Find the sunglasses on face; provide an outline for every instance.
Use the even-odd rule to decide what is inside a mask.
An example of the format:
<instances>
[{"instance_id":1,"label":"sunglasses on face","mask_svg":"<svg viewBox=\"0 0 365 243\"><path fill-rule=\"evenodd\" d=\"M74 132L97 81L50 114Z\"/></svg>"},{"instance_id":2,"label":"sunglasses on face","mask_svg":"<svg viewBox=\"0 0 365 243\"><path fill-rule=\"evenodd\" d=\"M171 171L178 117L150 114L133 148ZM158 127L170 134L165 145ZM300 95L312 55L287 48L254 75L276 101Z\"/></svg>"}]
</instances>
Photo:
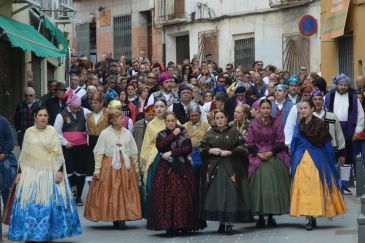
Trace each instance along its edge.
<instances>
[{"instance_id":1,"label":"sunglasses on face","mask_svg":"<svg viewBox=\"0 0 365 243\"><path fill-rule=\"evenodd\" d=\"M23 96L28 97L33 97L35 95L30 94L26 94Z\"/></svg>"}]
</instances>

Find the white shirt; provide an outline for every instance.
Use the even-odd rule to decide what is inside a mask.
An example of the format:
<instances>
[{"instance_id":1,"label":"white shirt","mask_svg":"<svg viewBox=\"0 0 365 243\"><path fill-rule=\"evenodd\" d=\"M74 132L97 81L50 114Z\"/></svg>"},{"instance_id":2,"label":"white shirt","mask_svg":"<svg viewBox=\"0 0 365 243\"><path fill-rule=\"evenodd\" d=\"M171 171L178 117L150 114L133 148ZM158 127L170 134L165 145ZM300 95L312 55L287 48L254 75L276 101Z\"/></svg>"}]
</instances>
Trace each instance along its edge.
<instances>
[{"instance_id":1,"label":"white shirt","mask_svg":"<svg viewBox=\"0 0 365 243\"><path fill-rule=\"evenodd\" d=\"M74 94L75 94L80 98L81 98L85 95L87 94L86 90L79 86L75 89L68 88L67 91L71 89ZM78 91L77 93L75 92Z\"/></svg>"},{"instance_id":2,"label":"white shirt","mask_svg":"<svg viewBox=\"0 0 365 243\"><path fill-rule=\"evenodd\" d=\"M270 79L267 75L267 77L264 77L263 80L266 85L268 85L270 81Z\"/></svg>"},{"instance_id":3,"label":"white shirt","mask_svg":"<svg viewBox=\"0 0 365 243\"><path fill-rule=\"evenodd\" d=\"M293 96L290 94L288 94L288 97L294 105L295 104L297 103L298 94L297 94L294 96Z\"/></svg>"},{"instance_id":4,"label":"white shirt","mask_svg":"<svg viewBox=\"0 0 365 243\"><path fill-rule=\"evenodd\" d=\"M295 127L297 122L297 105L294 105L291 109L288 115L285 126L284 126L285 144L286 146L290 147L290 146L294 132Z\"/></svg>"},{"instance_id":5,"label":"white shirt","mask_svg":"<svg viewBox=\"0 0 365 243\"><path fill-rule=\"evenodd\" d=\"M58 114L56 117L54 125L54 129L55 128L58 135L60 141L63 146L64 146L69 142L64 138L62 130L64 123L64 122L63 118L61 114ZM85 108L80 108L83 109L84 114L86 120L86 118L87 114L91 113L91 111ZM71 113L74 117L75 119L76 117L76 115L72 113ZM68 111L70 111L69 107L67 107Z\"/></svg>"},{"instance_id":6,"label":"white shirt","mask_svg":"<svg viewBox=\"0 0 365 243\"><path fill-rule=\"evenodd\" d=\"M155 95L151 94L148 99L147 106L147 107L154 104L155 103L154 96ZM168 101L170 98L172 94L173 93L166 94L162 91L161 91L166 101Z\"/></svg>"},{"instance_id":7,"label":"white shirt","mask_svg":"<svg viewBox=\"0 0 365 243\"><path fill-rule=\"evenodd\" d=\"M322 108L321 112L318 113L317 111L313 112L313 116L314 115L319 118L322 119L323 119L323 118L325 114L325 110L323 109Z\"/></svg>"},{"instance_id":8,"label":"white shirt","mask_svg":"<svg viewBox=\"0 0 365 243\"><path fill-rule=\"evenodd\" d=\"M98 113L94 113L94 123L97 124L101 117L103 113L103 110L99 111Z\"/></svg>"},{"instance_id":9,"label":"white shirt","mask_svg":"<svg viewBox=\"0 0 365 243\"><path fill-rule=\"evenodd\" d=\"M279 110L281 110L282 109L285 102L285 99L284 101L280 103L276 100L275 99L275 104L276 104Z\"/></svg>"},{"instance_id":10,"label":"white shirt","mask_svg":"<svg viewBox=\"0 0 365 243\"><path fill-rule=\"evenodd\" d=\"M333 110L334 113L337 117L340 122L348 121L348 114L349 100L348 93L342 95L336 91L335 96ZM355 130L356 133L360 133L364 128L365 124L364 123L364 111L361 104L359 100L357 99L358 108L357 120L357 124Z\"/></svg>"}]
</instances>

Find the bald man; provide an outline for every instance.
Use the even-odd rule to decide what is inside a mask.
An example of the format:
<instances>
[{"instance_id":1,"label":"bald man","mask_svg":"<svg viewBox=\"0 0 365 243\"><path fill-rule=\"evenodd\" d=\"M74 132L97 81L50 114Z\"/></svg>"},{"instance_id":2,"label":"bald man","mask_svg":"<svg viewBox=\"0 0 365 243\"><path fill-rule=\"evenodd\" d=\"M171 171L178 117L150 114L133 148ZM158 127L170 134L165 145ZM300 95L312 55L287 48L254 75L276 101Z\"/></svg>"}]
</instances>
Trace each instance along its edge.
<instances>
[{"instance_id":1,"label":"bald man","mask_svg":"<svg viewBox=\"0 0 365 243\"><path fill-rule=\"evenodd\" d=\"M22 146L25 130L30 127L34 125L34 120L33 111L40 106L41 106L41 102L40 100L36 98L34 89L32 87L29 87L25 88L23 93L24 97L24 100L17 105L15 114L14 115L13 119L15 128L17 132L17 135L18 143L21 149Z\"/></svg>"}]
</instances>

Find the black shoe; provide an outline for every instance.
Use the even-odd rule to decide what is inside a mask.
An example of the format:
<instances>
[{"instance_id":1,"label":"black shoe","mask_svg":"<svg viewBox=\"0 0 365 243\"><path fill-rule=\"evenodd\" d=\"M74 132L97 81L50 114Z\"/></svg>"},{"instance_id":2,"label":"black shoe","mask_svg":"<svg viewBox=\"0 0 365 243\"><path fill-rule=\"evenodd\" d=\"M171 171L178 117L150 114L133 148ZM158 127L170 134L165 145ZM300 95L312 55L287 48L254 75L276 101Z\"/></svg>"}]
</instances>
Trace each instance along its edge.
<instances>
[{"instance_id":1,"label":"black shoe","mask_svg":"<svg viewBox=\"0 0 365 243\"><path fill-rule=\"evenodd\" d=\"M308 231L312 231L313 227L312 225L312 221L310 219L309 222L306 224L305 229Z\"/></svg>"},{"instance_id":2,"label":"black shoe","mask_svg":"<svg viewBox=\"0 0 365 243\"><path fill-rule=\"evenodd\" d=\"M76 205L79 206L83 206L84 204L79 196L78 198L77 196L76 201Z\"/></svg>"},{"instance_id":3,"label":"black shoe","mask_svg":"<svg viewBox=\"0 0 365 243\"><path fill-rule=\"evenodd\" d=\"M265 226L265 220L263 219L259 219L256 223L256 228L264 228Z\"/></svg>"},{"instance_id":4,"label":"black shoe","mask_svg":"<svg viewBox=\"0 0 365 243\"><path fill-rule=\"evenodd\" d=\"M218 229L218 233L225 233L226 232L226 228L225 224L220 224Z\"/></svg>"},{"instance_id":5,"label":"black shoe","mask_svg":"<svg viewBox=\"0 0 365 243\"><path fill-rule=\"evenodd\" d=\"M174 236L176 233L176 231L172 229L168 229L166 232L166 235L170 236Z\"/></svg>"},{"instance_id":6,"label":"black shoe","mask_svg":"<svg viewBox=\"0 0 365 243\"><path fill-rule=\"evenodd\" d=\"M225 232L228 234L232 234L233 232L233 225L227 225L225 228Z\"/></svg>"},{"instance_id":7,"label":"black shoe","mask_svg":"<svg viewBox=\"0 0 365 243\"><path fill-rule=\"evenodd\" d=\"M125 221L119 221L119 229L122 230L126 229L127 227Z\"/></svg>"},{"instance_id":8,"label":"black shoe","mask_svg":"<svg viewBox=\"0 0 365 243\"><path fill-rule=\"evenodd\" d=\"M269 219L268 218L267 226L270 227L276 227L277 225L276 220L273 218Z\"/></svg>"},{"instance_id":9,"label":"black shoe","mask_svg":"<svg viewBox=\"0 0 365 243\"><path fill-rule=\"evenodd\" d=\"M314 218L311 219L312 228L317 228L317 220Z\"/></svg>"}]
</instances>

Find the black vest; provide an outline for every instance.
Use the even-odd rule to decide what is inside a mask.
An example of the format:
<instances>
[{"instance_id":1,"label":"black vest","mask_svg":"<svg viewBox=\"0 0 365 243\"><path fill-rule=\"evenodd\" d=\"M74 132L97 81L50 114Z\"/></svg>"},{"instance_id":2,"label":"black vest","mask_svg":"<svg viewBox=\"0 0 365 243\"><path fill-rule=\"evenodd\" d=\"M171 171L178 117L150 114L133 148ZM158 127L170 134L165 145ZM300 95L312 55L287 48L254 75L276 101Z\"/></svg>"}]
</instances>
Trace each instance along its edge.
<instances>
[{"instance_id":1,"label":"black vest","mask_svg":"<svg viewBox=\"0 0 365 243\"><path fill-rule=\"evenodd\" d=\"M62 119L63 117L64 122L62 130L64 132L86 132L86 121L83 109L81 108L80 112L77 114L77 118L75 119L73 115L68 109L64 109L61 113Z\"/></svg>"}]
</instances>

